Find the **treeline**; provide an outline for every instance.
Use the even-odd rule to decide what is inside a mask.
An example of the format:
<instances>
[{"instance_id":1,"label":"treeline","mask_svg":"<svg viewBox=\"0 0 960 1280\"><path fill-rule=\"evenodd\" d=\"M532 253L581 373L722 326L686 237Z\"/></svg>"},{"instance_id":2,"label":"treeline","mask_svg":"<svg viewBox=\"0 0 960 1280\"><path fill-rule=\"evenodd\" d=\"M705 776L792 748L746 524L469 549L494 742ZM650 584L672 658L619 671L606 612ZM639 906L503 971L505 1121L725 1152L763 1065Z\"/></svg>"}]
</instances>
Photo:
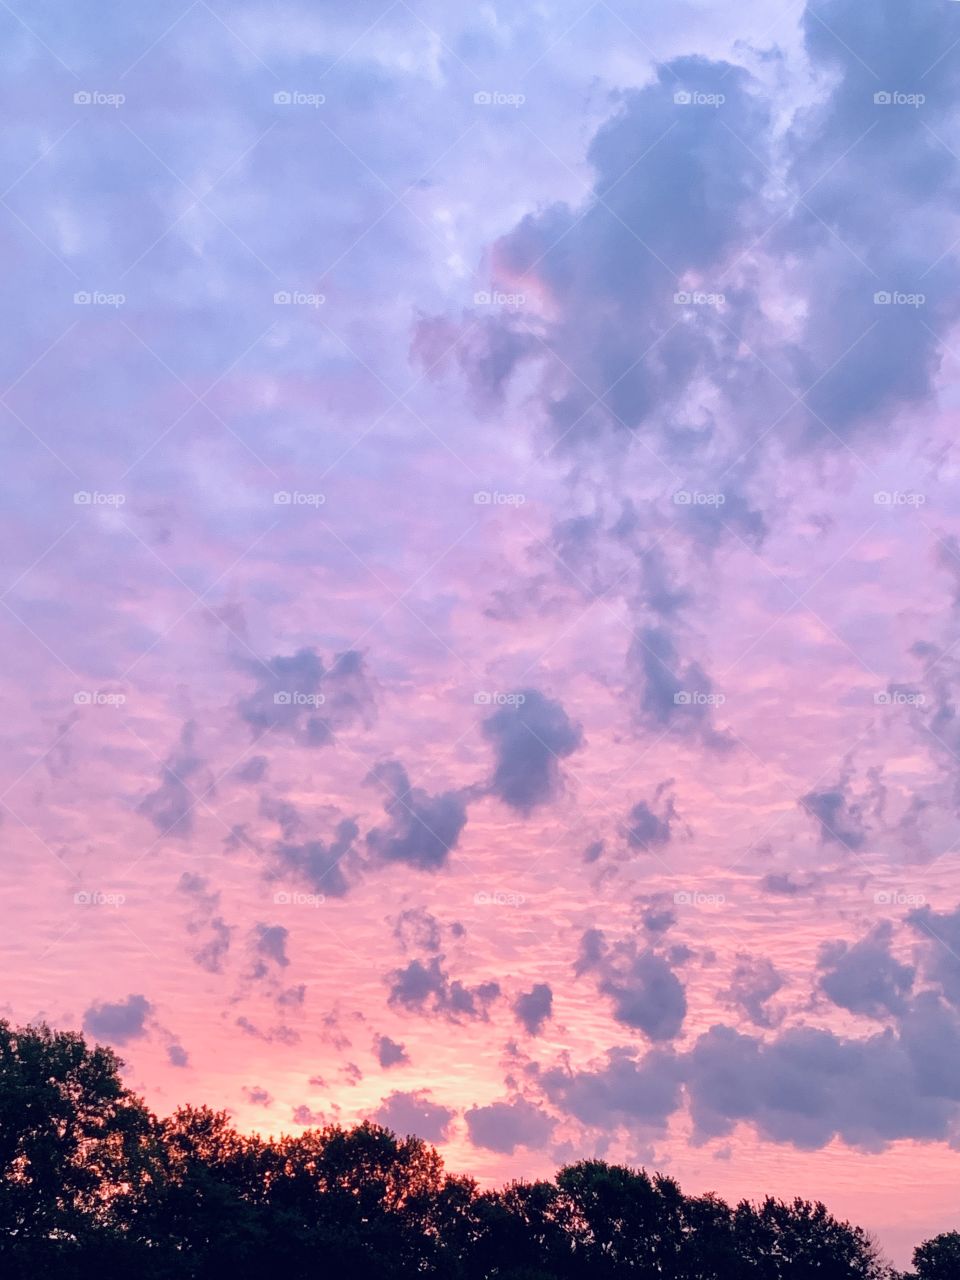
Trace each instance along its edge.
<instances>
[{"instance_id":1,"label":"treeline","mask_svg":"<svg viewBox=\"0 0 960 1280\"><path fill-rule=\"evenodd\" d=\"M731 1207L713 1195L687 1197L672 1179L594 1160L563 1167L553 1181L517 1182L497 1191L481 1191L471 1178L447 1174L437 1153L418 1138L401 1138L371 1123L348 1130L335 1126L272 1140L239 1134L223 1112L187 1106L160 1120L121 1081L119 1060L107 1047L90 1048L80 1035L0 1024L0 1276L62 1280L155 1280L347 1277L351 1280L440 1277L451 1280L614 1280L620 1277L668 1280L889 1280L895 1276L861 1228L834 1219L820 1203L773 1200ZM924 1280L959 1280L960 1234L930 1241L915 1252L916 1274Z\"/></svg>"}]
</instances>

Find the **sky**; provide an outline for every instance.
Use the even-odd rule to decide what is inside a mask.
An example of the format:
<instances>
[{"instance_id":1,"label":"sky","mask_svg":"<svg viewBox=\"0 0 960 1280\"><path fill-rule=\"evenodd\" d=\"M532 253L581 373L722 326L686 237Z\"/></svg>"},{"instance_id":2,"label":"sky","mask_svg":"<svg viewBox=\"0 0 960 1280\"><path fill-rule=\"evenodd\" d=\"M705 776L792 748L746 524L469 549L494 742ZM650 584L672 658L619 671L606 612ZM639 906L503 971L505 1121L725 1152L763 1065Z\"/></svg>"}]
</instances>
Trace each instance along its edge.
<instances>
[{"instance_id":1,"label":"sky","mask_svg":"<svg viewBox=\"0 0 960 1280\"><path fill-rule=\"evenodd\" d=\"M870 1228L899 1263L922 1238L959 1225L960 1013L960 543L955 436L960 416L960 5L953 0L526 3L120 0L17 0L0 8L2 306L2 729L0 749L2 1016L76 1029L118 1050L130 1082L160 1114L188 1101L230 1108L240 1128L273 1134L368 1117L437 1144L449 1167L495 1184L591 1155L667 1171L691 1193L808 1195Z\"/></svg>"}]
</instances>

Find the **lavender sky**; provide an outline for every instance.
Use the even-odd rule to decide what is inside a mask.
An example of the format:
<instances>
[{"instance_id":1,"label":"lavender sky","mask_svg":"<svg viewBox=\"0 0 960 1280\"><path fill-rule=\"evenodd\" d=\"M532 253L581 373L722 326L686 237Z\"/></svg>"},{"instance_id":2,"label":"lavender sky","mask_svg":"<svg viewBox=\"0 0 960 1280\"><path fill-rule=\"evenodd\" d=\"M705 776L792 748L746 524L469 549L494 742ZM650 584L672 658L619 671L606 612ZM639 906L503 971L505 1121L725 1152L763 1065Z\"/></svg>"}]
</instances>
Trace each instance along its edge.
<instances>
[{"instance_id":1,"label":"lavender sky","mask_svg":"<svg viewBox=\"0 0 960 1280\"><path fill-rule=\"evenodd\" d=\"M449 1165L490 1180L545 1174L562 1161L594 1154L671 1171L694 1193L814 1195L873 1229L897 1260L933 1231L960 1225L956 1171L960 1129L960 721L960 523L955 432L960 412L960 5L952 0L817 0L804 4L377 2L20 0L2 6L3 468L2 1013L18 1022L43 1018L115 1046L155 1109L208 1100L264 1133L368 1116L438 1143Z\"/></svg>"}]
</instances>

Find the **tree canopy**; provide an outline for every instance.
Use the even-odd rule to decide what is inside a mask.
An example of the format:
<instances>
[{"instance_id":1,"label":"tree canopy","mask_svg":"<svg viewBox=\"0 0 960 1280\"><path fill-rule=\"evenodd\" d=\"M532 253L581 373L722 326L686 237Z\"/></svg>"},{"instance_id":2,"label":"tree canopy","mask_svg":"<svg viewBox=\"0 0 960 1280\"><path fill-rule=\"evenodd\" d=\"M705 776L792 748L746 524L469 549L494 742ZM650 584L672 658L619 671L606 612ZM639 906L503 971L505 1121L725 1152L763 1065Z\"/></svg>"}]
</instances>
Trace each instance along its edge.
<instances>
[{"instance_id":1,"label":"tree canopy","mask_svg":"<svg viewBox=\"0 0 960 1280\"><path fill-rule=\"evenodd\" d=\"M566 1166L551 1181L515 1182L495 1191L481 1190L472 1179L447 1173L437 1152L421 1140L367 1122L351 1129L334 1125L268 1140L236 1131L226 1112L188 1105L159 1120L121 1080L121 1063L109 1048L89 1047L80 1035L0 1022L0 1264L3 1276L75 1280L135 1275L140 1280L189 1280L224 1275L236 1280L261 1280L267 1268L288 1280L331 1274L359 1280L421 1276L460 1280L863 1280L892 1280L895 1276L863 1229L834 1218L820 1202L774 1200L730 1206L714 1195L687 1196L670 1177L588 1159ZM960 1275L960 1232L926 1241L913 1254L917 1280L956 1280Z\"/></svg>"}]
</instances>

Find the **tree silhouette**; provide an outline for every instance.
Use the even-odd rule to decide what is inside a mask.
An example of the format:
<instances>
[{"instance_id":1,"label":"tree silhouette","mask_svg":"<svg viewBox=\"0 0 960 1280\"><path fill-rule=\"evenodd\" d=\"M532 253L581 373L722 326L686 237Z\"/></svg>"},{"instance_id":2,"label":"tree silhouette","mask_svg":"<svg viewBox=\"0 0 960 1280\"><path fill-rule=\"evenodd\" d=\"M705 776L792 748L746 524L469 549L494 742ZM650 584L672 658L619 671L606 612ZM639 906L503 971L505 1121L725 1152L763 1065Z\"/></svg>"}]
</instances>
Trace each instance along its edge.
<instances>
[{"instance_id":1,"label":"tree silhouette","mask_svg":"<svg viewBox=\"0 0 960 1280\"><path fill-rule=\"evenodd\" d=\"M109 1280L120 1276L146 1280L261 1280L273 1271L287 1280L306 1280L327 1274L352 1280L402 1280L417 1276L464 1280L897 1280L863 1230L834 1218L822 1204L803 1200L729 1204L714 1195L687 1197L673 1179L593 1159L561 1168L553 1181L514 1182L498 1190L480 1190L472 1178L448 1175L437 1152L416 1137L400 1137L377 1125L330 1126L272 1140L237 1132L225 1111L189 1106L158 1120L120 1080L121 1061L106 1047L89 1048L80 1035L0 1023L0 1274L13 1280ZM960 1232L930 1239L915 1251L916 1280L959 1280Z\"/></svg>"}]
</instances>

